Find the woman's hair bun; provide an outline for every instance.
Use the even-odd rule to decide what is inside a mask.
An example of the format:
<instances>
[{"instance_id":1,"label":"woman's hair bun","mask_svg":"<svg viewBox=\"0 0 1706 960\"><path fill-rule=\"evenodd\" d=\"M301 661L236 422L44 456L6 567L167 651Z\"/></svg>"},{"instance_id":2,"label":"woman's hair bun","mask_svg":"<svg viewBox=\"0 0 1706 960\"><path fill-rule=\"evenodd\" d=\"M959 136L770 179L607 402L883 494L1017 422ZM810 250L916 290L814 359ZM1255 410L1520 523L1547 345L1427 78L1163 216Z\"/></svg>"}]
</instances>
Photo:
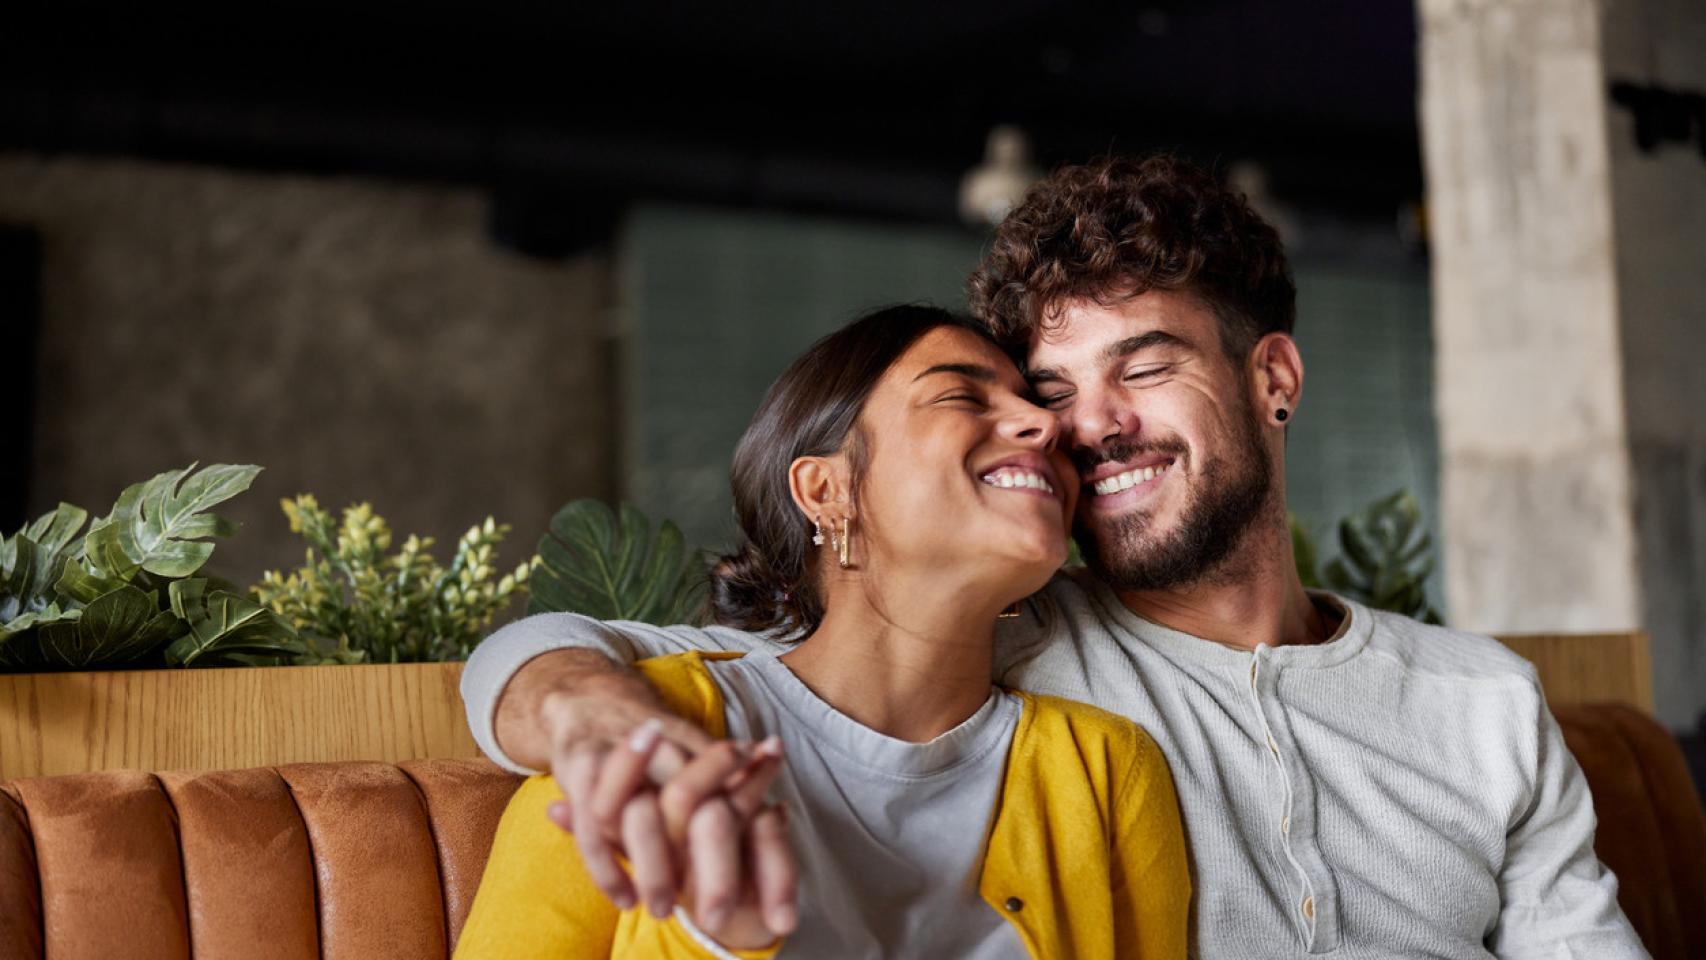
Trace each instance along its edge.
<instances>
[{"instance_id":1,"label":"woman's hair bun","mask_svg":"<svg viewBox=\"0 0 1706 960\"><path fill-rule=\"evenodd\" d=\"M709 573L711 609L716 622L751 632L792 631L802 626L789 583L773 568L755 545L748 540L738 552L720 557Z\"/></svg>"}]
</instances>

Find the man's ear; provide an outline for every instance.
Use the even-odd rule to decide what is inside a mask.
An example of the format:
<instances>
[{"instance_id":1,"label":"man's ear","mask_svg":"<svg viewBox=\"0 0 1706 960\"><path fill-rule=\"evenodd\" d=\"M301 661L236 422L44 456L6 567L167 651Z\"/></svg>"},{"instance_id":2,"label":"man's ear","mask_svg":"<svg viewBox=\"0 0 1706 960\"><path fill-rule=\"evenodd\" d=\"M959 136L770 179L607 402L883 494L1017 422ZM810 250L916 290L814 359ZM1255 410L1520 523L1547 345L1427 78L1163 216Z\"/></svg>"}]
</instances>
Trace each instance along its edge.
<instances>
[{"instance_id":1,"label":"man's ear","mask_svg":"<svg viewBox=\"0 0 1706 960\"><path fill-rule=\"evenodd\" d=\"M1295 413L1300 401L1303 383L1303 363L1295 342L1289 335L1282 333L1271 333L1261 339L1252 352L1253 395L1260 415L1270 423L1285 423Z\"/></svg>"},{"instance_id":2,"label":"man's ear","mask_svg":"<svg viewBox=\"0 0 1706 960\"><path fill-rule=\"evenodd\" d=\"M853 517L853 507L851 501L851 472L844 456L838 454L829 456L798 457L790 466L788 475L791 494L796 505L809 521L820 521L826 524Z\"/></svg>"}]
</instances>

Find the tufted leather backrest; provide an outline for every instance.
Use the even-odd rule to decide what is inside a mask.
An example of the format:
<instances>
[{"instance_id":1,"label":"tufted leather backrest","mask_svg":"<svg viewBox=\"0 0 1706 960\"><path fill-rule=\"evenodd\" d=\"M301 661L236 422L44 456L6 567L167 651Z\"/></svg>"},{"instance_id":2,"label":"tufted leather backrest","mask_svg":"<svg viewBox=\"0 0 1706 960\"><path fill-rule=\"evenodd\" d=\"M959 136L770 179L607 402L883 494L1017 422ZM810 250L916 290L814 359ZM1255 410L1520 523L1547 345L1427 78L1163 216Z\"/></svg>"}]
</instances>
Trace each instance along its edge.
<instances>
[{"instance_id":1,"label":"tufted leather backrest","mask_svg":"<svg viewBox=\"0 0 1706 960\"><path fill-rule=\"evenodd\" d=\"M363 960L448 957L477 889L498 819L520 779L483 760L427 760L393 764L353 762L157 775L122 770L0 783L0 958L159 958L163 960Z\"/></svg>"},{"instance_id":2,"label":"tufted leather backrest","mask_svg":"<svg viewBox=\"0 0 1706 960\"><path fill-rule=\"evenodd\" d=\"M1655 960L1699 960L1706 957L1706 818L1679 746L1665 729L1640 711L1621 703L1561 706L1554 709L1567 745L1583 770L1593 796L1597 821L1595 852L1620 881L1619 901Z\"/></svg>"}]
</instances>

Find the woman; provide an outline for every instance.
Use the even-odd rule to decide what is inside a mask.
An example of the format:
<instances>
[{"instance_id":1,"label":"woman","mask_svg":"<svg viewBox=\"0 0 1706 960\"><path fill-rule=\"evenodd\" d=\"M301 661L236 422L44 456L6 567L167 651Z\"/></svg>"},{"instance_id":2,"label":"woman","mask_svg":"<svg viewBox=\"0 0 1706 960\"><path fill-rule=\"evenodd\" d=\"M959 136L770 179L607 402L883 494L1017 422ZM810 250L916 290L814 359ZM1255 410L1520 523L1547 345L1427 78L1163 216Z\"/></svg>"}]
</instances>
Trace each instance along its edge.
<instances>
[{"instance_id":1,"label":"woman","mask_svg":"<svg viewBox=\"0 0 1706 960\"><path fill-rule=\"evenodd\" d=\"M876 311L816 344L775 382L737 448L731 477L745 543L713 572L713 611L721 623L804 638L782 654L665 657L640 666L671 707L717 735L759 744L737 790L748 797L772 777L800 866L799 924L777 942L749 902L715 923L696 924L685 910L659 919L637 908L619 912L598 894L544 809L562 796L548 776L525 783L507 809L457 957L655 956L1176 958L1184 956L1189 883L1175 795L1163 758L1149 737L1128 721L1084 705L991 688L993 626L1002 611L1041 587L1063 562L1079 480L1056 441L1054 417L1034 404L1019 370L978 328L941 310L908 306ZM624 776L636 776L657 738L641 729L627 748Z\"/></svg>"}]
</instances>

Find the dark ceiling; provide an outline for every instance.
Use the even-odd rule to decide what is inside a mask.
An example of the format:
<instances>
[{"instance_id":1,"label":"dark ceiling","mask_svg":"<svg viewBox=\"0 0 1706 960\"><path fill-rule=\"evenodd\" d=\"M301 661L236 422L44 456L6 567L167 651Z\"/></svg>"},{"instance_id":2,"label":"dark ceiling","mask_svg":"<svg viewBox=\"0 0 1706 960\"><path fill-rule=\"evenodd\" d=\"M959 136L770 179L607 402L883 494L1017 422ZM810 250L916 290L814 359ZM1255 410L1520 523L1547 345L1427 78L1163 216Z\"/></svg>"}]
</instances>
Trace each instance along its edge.
<instances>
[{"instance_id":1,"label":"dark ceiling","mask_svg":"<svg viewBox=\"0 0 1706 960\"><path fill-rule=\"evenodd\" d=\"M491 185L517 209L574 210L589 221L635 197L660 197L929 220L950 219L958 177L979 158L990 125L1016 122L1032 134L1044 165L1106 152L1175 149L1214 163L1253 158L1267 165L1275 191L1291 201L1381 219L1421 191L1415 113L1415 29L1412 3L1392 0L1209 0L1142 3L938 0L852 4L623 2L593 6L494 0L483 4L225 4L213 12L163 12L72 3L0 26L0 148L125 155L262 168L440 179Z\"/></svg>"}]
</instances>

